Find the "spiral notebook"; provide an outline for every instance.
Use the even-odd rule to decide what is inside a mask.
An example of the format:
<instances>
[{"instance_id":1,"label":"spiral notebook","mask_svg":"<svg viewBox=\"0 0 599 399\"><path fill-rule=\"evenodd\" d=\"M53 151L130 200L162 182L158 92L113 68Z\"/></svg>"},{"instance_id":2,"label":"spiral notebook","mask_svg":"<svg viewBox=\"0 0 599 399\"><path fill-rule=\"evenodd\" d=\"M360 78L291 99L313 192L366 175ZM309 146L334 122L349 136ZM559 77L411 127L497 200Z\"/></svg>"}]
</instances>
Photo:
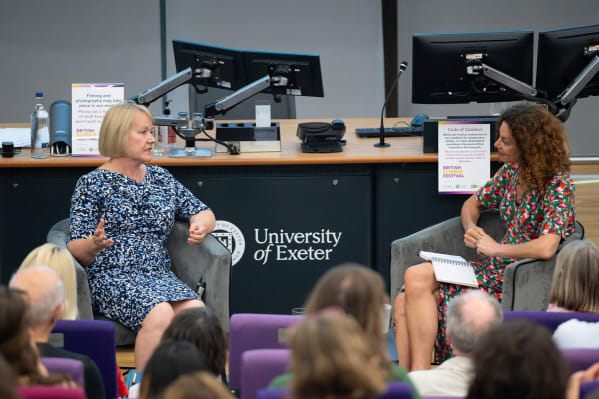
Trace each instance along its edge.
<instances>
[{"instance_id":1,"label":"spiral notebook","mask_svg":"<svg viewBox=\"0 0 599 399\"><path fill-rule=\"evenodd\" d=\"M461 285L478 288L479 286L472 265L462 257L431 252L420 251L419 256L426 260L431 261L437 281Z\"/></svg>"}]
</instances>

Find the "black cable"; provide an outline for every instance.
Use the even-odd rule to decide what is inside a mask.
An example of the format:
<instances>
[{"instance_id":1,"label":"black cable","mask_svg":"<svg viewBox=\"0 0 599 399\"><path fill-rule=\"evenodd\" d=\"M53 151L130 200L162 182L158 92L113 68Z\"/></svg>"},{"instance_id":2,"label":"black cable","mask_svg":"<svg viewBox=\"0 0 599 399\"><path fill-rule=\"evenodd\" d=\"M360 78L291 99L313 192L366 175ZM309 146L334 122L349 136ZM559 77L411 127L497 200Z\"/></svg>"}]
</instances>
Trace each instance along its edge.
<instances>
[{"instance_id":1,"label":"black cable","mask_svg":"<svg viewBox=\"0 0 599 399\"><path fill-rule=\"evenodd\" d=\"M236 145L228 143L224 141L215 138L211 136L207 133L205 129L202 128L201 131L203 133L207 136L209 140L222 145L226 147L231 155L239 155L240 153L239 149ZM197 139L197 138L194 140L199 141L207 141L204 139Z\"/></svg>"}]
</instances>

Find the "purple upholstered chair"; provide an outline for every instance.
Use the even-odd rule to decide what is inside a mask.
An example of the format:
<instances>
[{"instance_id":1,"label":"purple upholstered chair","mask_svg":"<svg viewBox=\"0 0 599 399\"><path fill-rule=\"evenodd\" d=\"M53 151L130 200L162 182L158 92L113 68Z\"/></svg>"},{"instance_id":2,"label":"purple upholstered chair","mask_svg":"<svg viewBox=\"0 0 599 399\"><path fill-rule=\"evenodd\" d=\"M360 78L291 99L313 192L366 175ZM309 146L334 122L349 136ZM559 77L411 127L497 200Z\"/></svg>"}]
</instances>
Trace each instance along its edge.
<instances>
[{"instance_id":1,"label":"purple upholstered chair","mask_svg":"<svg viewBox=\"0 0 599 399\"><path fill-rule=\"evenodd\" d=\"M503 313L504 317L504 321L519 320L526 320L545 326L553 333L560 324L571 319L577 319L582 321L595 322L599 322L599 314L594 313L576 312L556 312L534 311L506 311Z\"/></svg>"},{"instance_id":2,"label":"purple upholstered chair","mask_svg":"<svg viewBox=\"0 0 599 399\"><path fill-rule=\"evenodd\" d=\"M585 382L581 383L580 387L579 396L580 399L584 399L591 393L599 389L599 381L592 381L588 382Z\"/></svg>"},{"instance_id":3,"label":"purple upholstered chair","mask_svg":"<svg viewBox=\"0 0 599 399\"><path fill-rule=\"evenodd\" d=\"M301 316L262 314L236 314L231 317L229 335L229 368L230 388L237 390L241 388L241 358L244 351L252 349L282 349L286 348L286 329L301 320Z\"/></svg>"},{"instance_id":4,"label":"purple upholstered chair","mask_svg":"<svg viewBox=\"0 0 599 399\"><path fill-rule=\"evenodd\" d=\"M413 397L411 387L407 383L399 382L388 382L385 392L378 396L377 399L412 399ZM278 388L276 389L263 389L258 391L255 397L257 399L282 399L286 397L288 390L284 388Z\"/></svg>"},{"instance_id":5,"label":"purple upholstered chair","mask_svg":"<svg viewBox=\"0 0 599 399\"><path fill-rule=\"evenodd\" d=\"M567 362L570 368L570 372L573 373L578 371L585 370L594 364L599 362L599 349L579 348L581 349L561 349L562 354L564 358Z\"/></svg>"},{"instance_id":6,"label":"purple upholstered chair","mask_svg":"<svg viewBox=\"0 0 599 399\"><path fill-rule=\"evenodd\" d=\"M117 385L115 332L113 323L105 321L93 320L59 320L56 324L52 332L53 339L56 335L61 336L66 350L86 355L94 361L98 368L102 376L106 395L107 398L115 398L118 396Z\"/></svg>"},{"instance_id":7,"label":"purple upholstered chair","mask_svg":"<svg viewBox=\"0 0 599 399\"><path fill-rule=\"evenodd\" d=\"M254 399L256 393L259 389L266 388L274 378L287 372L291 355L289 349L255 349L253 350L247 350L242 354L241 365L241 399Z\"/></svg>"},{"instance_id":8,"label":"purple upholstered chair","mask_svg":"<svg viewBox=\"0 0 599 399\"><path fill-rule=\"evenodd\" d=\"M18 394L24 399L86 399L85 391L81 388L71 388L55 386L32 386L30 387L21 387L17 388Z\"/></svg>"},{"instance_id":9,"label":"purple upholstered chair","mask_svg":"<svg viewBox=\"0 0 599 399\"><path fill-rule=\"evenodd\" d=\"M45 366L49 373L63 373L69 375L74 382L81 387L84 387L84 368L83 364L80 360L67 358L47 357L42 357L41 360L42 364Z\"/></svg>"}]
</instances>

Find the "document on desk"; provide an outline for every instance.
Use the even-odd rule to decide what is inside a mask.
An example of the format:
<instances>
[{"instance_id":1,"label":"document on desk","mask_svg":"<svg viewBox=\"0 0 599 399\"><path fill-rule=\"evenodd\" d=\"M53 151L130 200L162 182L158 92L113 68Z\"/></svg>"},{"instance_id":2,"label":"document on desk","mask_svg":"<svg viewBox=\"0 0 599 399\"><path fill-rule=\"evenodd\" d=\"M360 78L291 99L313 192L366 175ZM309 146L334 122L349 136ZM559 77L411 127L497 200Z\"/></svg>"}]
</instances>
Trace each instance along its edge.
<instances>
[{"instance_id":1,"label":"document on desk","mask_svg":"<svg viewBox=\"0 0 599 399\"><path fill-rule=\"evenodd\" d=\"M31 131L29 127L25 128L0 128L0 143L6 141L10 141L14 143L14 147L31 147Z\"/></svg>"}]
</instances>

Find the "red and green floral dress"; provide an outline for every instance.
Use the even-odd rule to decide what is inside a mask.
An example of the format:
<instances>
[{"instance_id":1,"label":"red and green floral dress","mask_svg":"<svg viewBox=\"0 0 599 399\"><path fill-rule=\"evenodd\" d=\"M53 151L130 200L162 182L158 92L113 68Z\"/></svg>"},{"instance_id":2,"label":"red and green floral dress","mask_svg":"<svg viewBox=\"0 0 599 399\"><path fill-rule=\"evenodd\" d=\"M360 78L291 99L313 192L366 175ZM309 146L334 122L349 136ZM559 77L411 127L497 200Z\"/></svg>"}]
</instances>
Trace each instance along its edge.
<instances>
[{"instance_id":1,"label":"red and green floral dress","mask_svg":"<svg viewBox=\"0 0 599 399\"><path fill-rule=\"evenodd\" d=\"M519 175L517 164L506 163L475 195L481 205L481 209L497 209L508 230L500 243L505 244L518 244L527 242L546 234L555 234L565 238L575 231L574 194L574 184L567 172L559 172L542 190L532 189L526 192L519 201L516 194ZM472 262L480 289L489 293L501 302L504 271L505 267L517 259L493 257L485 257L481 260ZM451 348L446 339L446 311L449 300L464 290L469 288L447 283L440 283L438 331L435 347L435 361L441 362L451 356Z\"/></svg>"}]
</instances>

